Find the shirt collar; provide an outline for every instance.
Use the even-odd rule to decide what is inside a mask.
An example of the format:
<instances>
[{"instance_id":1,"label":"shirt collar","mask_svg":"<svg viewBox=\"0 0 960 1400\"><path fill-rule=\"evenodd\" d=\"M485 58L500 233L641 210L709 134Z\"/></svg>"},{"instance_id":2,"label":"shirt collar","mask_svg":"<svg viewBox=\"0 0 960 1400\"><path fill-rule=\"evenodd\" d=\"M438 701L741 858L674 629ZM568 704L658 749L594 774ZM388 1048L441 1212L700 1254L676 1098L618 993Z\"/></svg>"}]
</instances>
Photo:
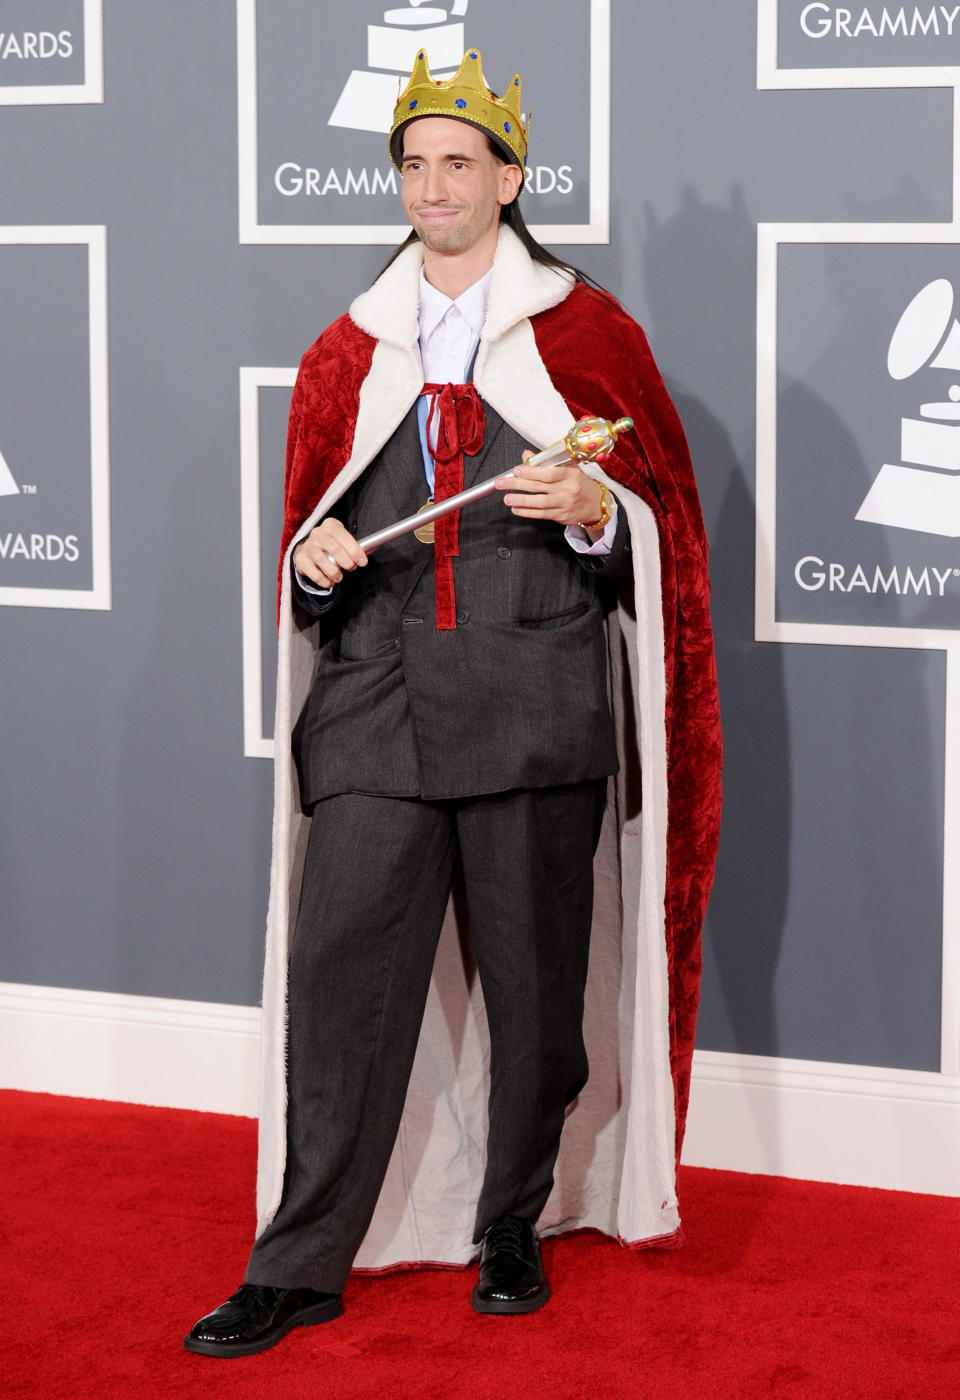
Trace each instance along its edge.
<instances>
[{"instance_id":1,"label":"shirt collar","mask_svg":"<svg viewBox=\"0 0 960 1400\"><path fill-rule=\"evenodd\" d=\"M480 279L469 287L454 301L429 283L421 266L420 276L419 328L421 341L427 340L438 327L452 306L456 305L476 337L481 335L486 315L488 297L493 272L492 268Z\"/></svg>"}]
</instances>

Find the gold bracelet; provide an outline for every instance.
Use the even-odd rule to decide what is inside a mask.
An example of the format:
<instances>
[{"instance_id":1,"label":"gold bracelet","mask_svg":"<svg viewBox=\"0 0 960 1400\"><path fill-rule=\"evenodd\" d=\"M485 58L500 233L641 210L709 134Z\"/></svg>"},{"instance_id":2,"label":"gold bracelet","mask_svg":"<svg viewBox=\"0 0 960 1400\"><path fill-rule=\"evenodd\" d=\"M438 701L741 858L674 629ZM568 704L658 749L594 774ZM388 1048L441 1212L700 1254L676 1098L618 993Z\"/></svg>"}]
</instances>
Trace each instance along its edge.
<instances>
[{"instance_id":1,"label":"gold bracelet","mask_svg":"<svg viewBox=\"0 0 960 1400\"><path fill-rule=\"evenodd\" d=\"M589 530L604 529L609 522L613 514L612 496L604 483L598 482L601 492L601 514L595 522L588 522L578 521L580 528Z\"/></svg>"}]
</instances>

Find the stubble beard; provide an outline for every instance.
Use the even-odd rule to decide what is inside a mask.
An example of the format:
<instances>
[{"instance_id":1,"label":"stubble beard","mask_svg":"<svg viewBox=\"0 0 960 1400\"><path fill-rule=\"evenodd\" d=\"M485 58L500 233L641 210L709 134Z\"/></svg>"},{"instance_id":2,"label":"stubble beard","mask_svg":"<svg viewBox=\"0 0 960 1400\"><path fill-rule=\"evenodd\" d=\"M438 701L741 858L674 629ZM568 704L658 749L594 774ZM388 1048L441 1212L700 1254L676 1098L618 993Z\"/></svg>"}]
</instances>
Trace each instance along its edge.
<instances>
[{"instance_id":1,"label":"stubble beard","mask_svg":"<svg viewBox=\"0 0 960 1400\"><path fill-rule=\"evenodd\" d=\"M475 245L487 231L487 224L477 215L451 228L433 228L416 214L411 214L411 222L422 244L431 251L439 253L454 254L466 251Z\"/></svg>"}]
</instances>

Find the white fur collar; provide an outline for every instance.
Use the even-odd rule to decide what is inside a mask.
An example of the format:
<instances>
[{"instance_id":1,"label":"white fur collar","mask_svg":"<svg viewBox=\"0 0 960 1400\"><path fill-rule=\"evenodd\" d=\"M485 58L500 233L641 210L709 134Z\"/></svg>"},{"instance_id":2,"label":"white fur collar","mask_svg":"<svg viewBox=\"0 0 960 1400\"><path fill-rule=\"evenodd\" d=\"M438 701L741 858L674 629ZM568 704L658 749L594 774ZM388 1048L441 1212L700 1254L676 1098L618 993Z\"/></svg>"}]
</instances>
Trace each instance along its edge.
<instances>
[{"instance_id":1,"label":"white fur collar","mask_svg":"<svg viewBox=\"0 0 960 1400\"><path fill-rule=\"evenodd\" d=\"M500 230L482 340L489 342L496 340L521 321L551 308L565 299L574 283L569 274L553 270L533 261L515 233L505 225ZM418 241L406 248L370 289L360 295L350 307L349 314L359 327L373 337L405 348L416 346L418 338L419 275L423 260L422 246Z\"/></svg>"}]
</instances>

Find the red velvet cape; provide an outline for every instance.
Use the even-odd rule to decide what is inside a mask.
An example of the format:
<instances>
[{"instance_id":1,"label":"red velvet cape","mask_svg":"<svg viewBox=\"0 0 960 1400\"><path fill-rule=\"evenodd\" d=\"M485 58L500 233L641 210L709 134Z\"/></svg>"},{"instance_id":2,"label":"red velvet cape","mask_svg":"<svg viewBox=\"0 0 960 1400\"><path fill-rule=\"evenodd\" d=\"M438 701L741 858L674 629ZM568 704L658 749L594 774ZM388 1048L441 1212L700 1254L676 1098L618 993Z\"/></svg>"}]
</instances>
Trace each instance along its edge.
<instances>
[{"instance_id":1,"label":"red velvet cape","mask_svg":"<svg viewBox=\"0 0 960 1400\"><path fill-rule=\"evenodd\" d=\"M688 1100L701 965L701 927L713 878L721 804L721 735L709 606L707 544L691 462L681 424L640 327L612 298L578 283L560 304L530 318L538 354L574 419L589 413L614 419L629 412L637 430L623 436L603 464L605 472L640 497L655 516L659 540L665 653L668 789L665 927L670 1009L669 1040L676 1106L676 1150L679 1157ZM334 322L305 354L292 400L285 477L285 518L280 563L281 572L289 544L351 455L361 389L368 376L377 342L346 315Z\"/></svg>"}]
</instances>

